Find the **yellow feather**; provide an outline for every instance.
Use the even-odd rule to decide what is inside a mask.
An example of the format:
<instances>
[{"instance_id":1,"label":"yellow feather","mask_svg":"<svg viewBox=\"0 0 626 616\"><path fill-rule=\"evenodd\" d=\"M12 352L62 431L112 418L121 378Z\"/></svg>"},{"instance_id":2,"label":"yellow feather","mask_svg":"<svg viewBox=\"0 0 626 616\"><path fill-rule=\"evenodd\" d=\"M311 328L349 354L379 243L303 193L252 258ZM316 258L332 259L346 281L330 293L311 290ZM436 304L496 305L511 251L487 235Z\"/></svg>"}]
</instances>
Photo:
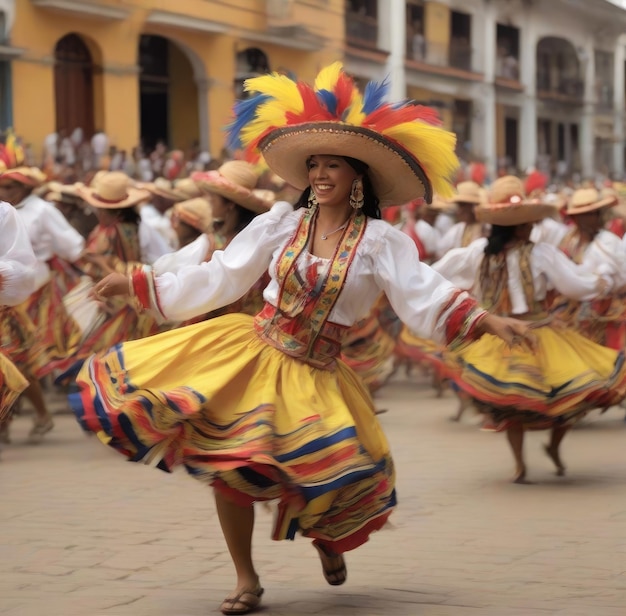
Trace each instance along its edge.
<instances>
[{"instance_id":1,"label":"yellow feather","mask_svg":"<svg viewBox=\"0 0 626 616\"><path fill-rule=\"evenodd\" d=\"M353 91L350 107L345 117L345 122L356 126L360 126L366 116L362 111L363 105L363 98L356 86Z\"/></svg>"},{"instance_id":2,"label":"yellow feather","mask_svg":"<svg viewBox=\"0 0 626 616\"><path fill-rule=\"evenodd\" d=\"M333 91L338 80L342 69L342 63L338 61L326 67L321 70L316 78L314 85L314 89L318 91L323 90Z\"/></svg>"},{"instance_id":3,"label":"yellow feather","mask_svg":"<svg viewBox=\"0 0 626 616\"><path fill-rule=\"evenodd\" d=\"M433 192L445 198L454 195L451 179L460 164L454 152L456 141L455 134L423 122L415 122L403 123L383 131L384 135L395 140L415 157L423 168L433 187Z\"/></svg>"},{"instance_id":4,"label":"yellow feather","mask_svg":"<svg viewBox=\"0 0 626 616\"><path fill-rule=\"evenodd\" d=\"M270 75L266 75L245 80L244 89L249 92L254 92L267 95L278 100L283 108L299 112L303 112L303 104L301 96L294 81L283 75L276 73Z\"/></svg>"}]
</instances>

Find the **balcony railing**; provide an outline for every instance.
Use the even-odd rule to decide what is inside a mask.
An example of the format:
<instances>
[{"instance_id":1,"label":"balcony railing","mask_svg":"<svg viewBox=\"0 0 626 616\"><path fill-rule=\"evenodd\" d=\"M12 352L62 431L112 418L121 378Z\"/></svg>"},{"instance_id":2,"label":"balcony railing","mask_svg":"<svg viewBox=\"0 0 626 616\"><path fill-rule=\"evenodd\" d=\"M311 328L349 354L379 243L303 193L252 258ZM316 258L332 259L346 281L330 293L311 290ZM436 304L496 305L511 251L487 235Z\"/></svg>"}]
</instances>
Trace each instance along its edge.
<instances>
[{"instance_id":1,"label":"balcony railing","mask_svg":"<svg viewBox=\"0 0 626 616\"><path fill-rule=\"evenodd\" d=\"M502 57L498 57L496 61L496 77L511 81L519 81L520 75L518 59L513 56L504 56Z\"/></svg>"},{"instance_id":2,"label":"balcony railing","mask_svg":"<svg viewBox=\"0 0 626 616\"><path fill-rule=\"evenodd\" d=\"M613 110L614 104L614 90L612 85L606 84L596 86L596 107L599 112L609 112Z\"/></svg>"},{"instance_id":3,"label":"balcony railing","mask_svg":"<svg viewBox=\"0 0 626 616\"><path fill-rule=\"evenodd\" d=\"M409 42L407 58L411 60L434 66L445 68L454 68L464 71L475 72L474 59L474 51L468 44L451 41L449 45L438 43L429 42L420 37L415 37Z\"/></svg>"},{"instance_id":4,"label":"balcony railing","mask_svg":"<svg viewBox=\"0 0 626 616\"><path fill-rule=\"evenodd\" d=\"M584 95L584 82L581 78L567 76L549 71L543 70L538 70L536 81L538 96L552 98L564 98L582 102Z\"/></svg>"},{"instance_id":5,"label":"balcony railing","mask_svg":"<svg viewBox=\"0 0 626 616\"><path fill-rule=\"evenodd\" d=\"M377 48L378 44L378 21L375 17L349 12L345 16L346 38L349 43L370 48Z\"/></svg>"}]
</instances>

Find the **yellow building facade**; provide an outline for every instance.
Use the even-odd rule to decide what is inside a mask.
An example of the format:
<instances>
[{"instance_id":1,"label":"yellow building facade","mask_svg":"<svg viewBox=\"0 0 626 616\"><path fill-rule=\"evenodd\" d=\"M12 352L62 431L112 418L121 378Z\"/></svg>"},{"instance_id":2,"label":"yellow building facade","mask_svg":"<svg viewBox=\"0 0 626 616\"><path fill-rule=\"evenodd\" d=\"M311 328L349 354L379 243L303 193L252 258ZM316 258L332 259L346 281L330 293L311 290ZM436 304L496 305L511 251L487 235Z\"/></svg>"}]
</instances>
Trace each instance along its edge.
<instances>
[{"instance_id":1,"label":"yellow building facade","mask_svg":"<svg viewBox=\"0 0 626 616\"><path fill-rule=\"evenodd\" d=\"M107 133L111 143L128 152L142 141L149 147L161 139L171 148L186 149L197 139L199 147L218 157L224 145L223 127L229 120L230 110L245 78L271 70L285 71L309 81L323 65L342 57L344 42L344 0L59 0L22 0L17 3L11 35L11 47L21 51L12 60L13 129L39 154L47 134L81 128L88 135L99 129Z\"/></svg>"}]
</instances>

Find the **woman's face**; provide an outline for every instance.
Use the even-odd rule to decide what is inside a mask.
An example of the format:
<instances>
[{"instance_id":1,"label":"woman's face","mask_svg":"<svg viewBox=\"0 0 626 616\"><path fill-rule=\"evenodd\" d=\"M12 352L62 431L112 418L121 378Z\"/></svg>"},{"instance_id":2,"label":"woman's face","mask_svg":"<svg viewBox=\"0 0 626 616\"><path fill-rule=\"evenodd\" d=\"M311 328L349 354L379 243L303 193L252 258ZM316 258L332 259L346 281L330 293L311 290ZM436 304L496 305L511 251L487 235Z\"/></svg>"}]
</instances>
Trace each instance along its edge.
<instances>
[{"instance_id":1,"label":"woman's face","mask_svg":"<svg viewBox=\"0 0 626 616\"><path fill-rule=\"evenodd\" d=\"M320 206L342 206L348 204L353 182L361 176L341 157L329 155L315 155L308 160L309 182Z\"/></svg>"},{"instance_id":2,"label":"woman's face","mask_svg":"<svg viewBox=\"0 0 626 616\"><path fill-rule=\"evenodd\" d=\"M0 201L5 201L14 206L18 205L22 201L30 194L31 188L19 182L11 180L5 180L0 183Z\"/></svg>"}]
</instances>

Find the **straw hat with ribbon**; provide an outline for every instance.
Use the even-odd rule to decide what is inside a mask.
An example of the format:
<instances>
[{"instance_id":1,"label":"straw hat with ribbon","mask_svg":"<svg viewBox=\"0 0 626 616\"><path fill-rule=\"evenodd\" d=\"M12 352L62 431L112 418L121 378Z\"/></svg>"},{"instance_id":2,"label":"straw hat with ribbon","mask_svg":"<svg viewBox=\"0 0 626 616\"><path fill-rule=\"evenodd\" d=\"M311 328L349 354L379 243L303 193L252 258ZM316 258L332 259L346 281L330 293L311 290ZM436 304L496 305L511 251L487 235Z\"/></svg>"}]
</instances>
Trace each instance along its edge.
<instances>
[{"instance_id":1,"label":"straw hat with ribbon","mask_svg":"<svg viewBox=\"0 0 626 616\"><path fill-rule=\"evenodd\" d=\"M171 182L163 177L158 177L154 182L144 183L137 183L136 187L140 189L148 191L150 193L171 201L178 202L183 200L187 197L177 190L176 190Z\"/></svg>"},{"instance_id":2,"label":"straw hat with ribbon","mask_svg":"<svg viewBox=\"0 0 626 616\"><path fill-rule=\"evenodd\" d=\"M174 215L178 217L181 221L187 224L202 233L205 233L211 230L213 223L213 219L212 210L210 202L206 199L199 197L177 203L174 207Z\"/></svg>"},{"instance_id":3,"label":"straw hat with ribbon","mask_svg":"<svg viewBox=\"0 0 626 616\"><path fill-rule=\"evenodd\" d=\"M23 166L9 169L8 169L0 173L0 182L13 181L27 186L38 187L44 184L47 178L46 174L36 167L30 167Z\"/></svg>"},{"instance_id":4,"label":"straw hat with ribbon","mask_svg":"<svg viewBox=\"0 0 626 616\"><path fill-rule=\"evenodd\" d=\"M381 207L408 202L421 196L430 203L434 191L448 198L452 193L450 180L459 164L454 152L455 135L442 129L436 111L407 101L395 104L383 102L389 90L387 82L367 84L362 94L338 62L322 69L312 86L277 73L249 79L244 84L251 97L235 104L234 119L229 128L229 147L234 150L244 148L246 159L255 161L262 156L271 170L297 189L303 190L309 186L307 160L311 155L335 155L355 158L368 165L368 174Z\"/></svg>"},{"instance_id":5,"label":"straw hat with ribbon","mask_svg":"<svg viewBox=\"0 0 626 616\"><path fill-rule=\"evenodd\" d=\"M471 204L478 205L484 202L485 200L483 191L478 183L471 181L463 181L458 184L456 188L456 194L447 201L451 204Z\"/></svg>"},{"instance_id":6,"label":"straw hat with ribbon","mask_svg":"<svg viewBox=\"0 0 626 616\"><path fill-rule=\"evenodd\" d=\"M191 177L203 192L215 193L243 207L256 213L266 212L273 204L256 195L253 191L258 180L258 175L253 164L244 161L234 160L225 163L217 170L193 173Z\"/></svg>"},{"instance_id":7,"label":"straw hat with ribbon","mask_svg":"<svg viewBox=\"0 0 626 616\"><path fill-rule=\"evenodd\" d=\"M78 203L82 198L78 191L81 188L85 185L81 183L71 184L63 184L59 182L53 181L46 184L46 189L43 193L44 198L49 201L71 203Z\"/></svg>"},{"instance_id":8,"label":"straw hat with ribbon","mask_svg":"<svg viewBox=\"0 0 626 616\"><path fill-rule=\"evenodd\" d=\"M537 199L530 200L525 197L523 181L514 176L503 176L492 183L487 202L476 207L475 212L478 221L501 226L511 226L537 222L554 214L557 210L555 206L544 203Z\"/></svg>"},{"instance_id":9,"label":"straw hat with ribbon","mask_svg":"<svg viewBox=\"0 0 626 616\"><path fill-rule=\"evenodd\" d=\"M616 194L608 194L604 196L595 188L582 188L575 191L571 198L567 209L565 213L569 216L573 216L612 206L618 204L618 199Z\"/></svg>"},{"instance_id":10,"label":"straw hat with ribbon","mask_svg":"<svg viewBox=\"0 0 626 616\"><path fill-rule=\"evenodd\" d=\"M174 191L185 200L193 199L201 196L201 191L196 182L189 178L184 178L176 181L174 185Z\"/></svg>"},{"instance_id":11,"label":"straw hat with ribbon","mask_svg":"<svg viewBox=\"0 0 626 616\"><path fill-rule=\"evenodd\" d=\"M131 207L149 198L150 193L145 190L134 188L131 184L130 178L125 173L113 171L115 172L106 172L100 176L96 182L92 182L92 187L78 187L77 192L84 201L97 208L106 209L118 209Z\"/></svg>"}]
</instances>

